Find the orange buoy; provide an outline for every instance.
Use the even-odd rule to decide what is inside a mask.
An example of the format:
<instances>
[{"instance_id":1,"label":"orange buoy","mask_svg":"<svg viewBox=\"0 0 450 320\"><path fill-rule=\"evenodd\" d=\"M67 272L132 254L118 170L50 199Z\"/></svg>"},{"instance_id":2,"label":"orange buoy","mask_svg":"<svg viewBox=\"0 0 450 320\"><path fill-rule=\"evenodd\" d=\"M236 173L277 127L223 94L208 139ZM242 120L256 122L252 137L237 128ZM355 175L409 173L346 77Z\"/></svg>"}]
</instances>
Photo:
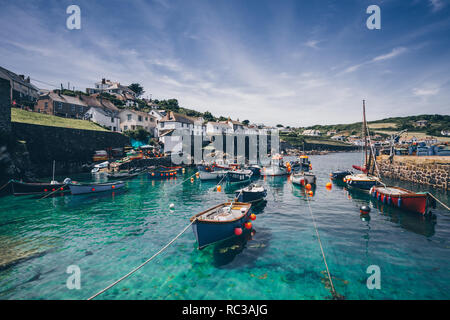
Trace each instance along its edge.
<instances>
[{"instance_id":1,"label":"orange buoy","mask_svg":"<svg viewBox=\"0 0 450 320\"><path fill-rule=\"evenodd\" d=\"M311 190L312 187L311 184L310 185L309 183L305 185L305 187L307 190Z\"/></svg>"},{"instance_id":2,"label":"orange buoy","mask_svg":"<svg viewBox=\"0 0 450 320\"><path fill-rule=\"evenodd\" d=\"M326 184L326 188L329 189L333 188L332 187L332 183L330 182L329 182Z\"/></svg>"},{"instance_id":3,"label":"orange buoy","mask_svg":"<svg viewBox=\"0 0 450 320\"><path fill-rule=\"evenodd\" d=\"M251 220L255 220L256 219L256 215L255 214L251 214L250 217Z\"/></svg>"},{"instance_id":4,"label":"orange buoy","mask_svg":"<svg viewBox=\"0 0 450 320\"><path fill-rule=\"evenodd\" d=\"M246 222L244 225L246 229L251 229L252 227L252 223L250 222Z\"/></svg>"},{"instance_id":5,"label":"orange buoy","mask_svg":"<svg viewBox=\"0 0 450 320\"><path fill-rule=\"evenodd\" d=\"M193 182L194 182L194 178L191 178L190 181Z\"/></svg>"},{"instance_id":6,"label":"orange buoy","mask_svg":"<svg viewBox=\"0 0 450 320\"><path fill-rule=\"evenodd\" d=\"M221 192L221 187L219 184L217 187L217 192Z\"/></svg>"},{"instance_id":7,"label":"orange buoy","mask_svg":"<svg viewBox=\"0 0 450 320\"><path fill-rule=\"evenodd\" d=\"M115 187L115 185L110 186L112 187L113 190Z\"/></svg>"},{"instance_id":8,"label":"orange buoy","mask_svg":"<svg viewBox=\"0 0 450 320\"><path fill-rule=\"evenodd\" d=\"M195 174L198 179L199 176L199 172L195 172L197 173Z\"/></svg>"},{"instance_id":9,"label":"orange buoy","mask_svg":"<svg viewBox=\"0 0 450 320\"><path fill-rule=\"evenodd\" d=\"M313 195L313 191L309 191L308 193L311 197Z\"/></svg>"},{"instance_id":10,"label":"orange buoy","mask_svg":"<svg viewBox=\"0 0 450 320\"><path fill-rule=\"evenodd\" d=\"M242 228L235 228L234 231L235 235L237 236L241 235L243 231Z\"/></svg>"}]
</instances>

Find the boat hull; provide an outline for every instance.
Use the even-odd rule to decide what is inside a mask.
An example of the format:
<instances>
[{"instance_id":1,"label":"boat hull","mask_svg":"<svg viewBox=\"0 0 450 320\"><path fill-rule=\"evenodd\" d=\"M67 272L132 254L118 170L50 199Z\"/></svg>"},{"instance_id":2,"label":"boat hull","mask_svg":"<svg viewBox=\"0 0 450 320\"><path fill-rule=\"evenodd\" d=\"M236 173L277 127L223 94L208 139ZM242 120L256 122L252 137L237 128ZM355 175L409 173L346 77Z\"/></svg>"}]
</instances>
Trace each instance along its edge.
<instances>
[{"instance_id":1,"label":"boat hull","mask_svg":"<svg viewBox=\"0 0 450 320\"><path fill-rule=\"evenodd\" d=\"M115 183L95 184L72 184L74 183L69 184L69 186L71 193L75 195L82 194L89 194L102 192L113 191L123 188L125 186L125 182L119 181Z\"/></svg>"},{"instance_id":2,"label":"boat hull","mask_svg":"<svg viewBox=\"0 0 450 320\"><path fill-rule=\"evenodd\" d=\"M347 176L353 174L351 173L353 172L345 170L347 171L335 171L330 174L330 178L333 180L340 181Z\"/></svg>"},{"instance_id":3,"label":"boat hull","mask_svg":"<svg viewBox=\"0 0 450 320\"><path fill-rule=\"evenodd\" d=\"M266 197L267 193L266 189L263 191L252 192L250 191L236 191L235 194L236 200L239 202L248 203L252 203L257 202L262 200Z\"/></svg>"},{"instance_id":4,"label":"boat hull","mask_svg":"<svg viewBox=\"0 0 450 320\"><path fill-rule=\"evenodd\" d=\"M177 177L176 176L178 172L177 170L154 170L156 171L152 171L148 172L148 177L151 179L165 179L173 177Z\"/></svg>"},{"instance_id":5,"label":"boat hull","mask_svg":"<svg viewBox=\"0 0 450 320\"><path fill-rule=\"evenodd\" d=\"M306 174L304 175L292 175L291 178L292 183L294 184L303 186L307 184L315 185L316 183L316 176L314 175Z\"/></svg>"},{"instance_id":6,"label":"boat hull","mask_svg":"<svg viewBox=\"0 0 450 320\"><path fill-rule=\"evenodd\" d=\"M408 211L419 213L425 215L427 212L429 205L429 198L428 193L416 193L412 191L397 187L387 187L381 186L379 187L374 187L370 189L371 196L380 201L389 205ZM400 194L395 192L396 191L402 192Z\"/></svg>"},{"instance_id":7,"label":"boat hull","mask_svg":"<svg viewBox=\"0 0 450 320\"><path fill-rule=\"evenodd\" d=\"M14 180L11 181L12 189L12 193L16 196L25 195L42 194L46 193L53 192L59 189L63 192L68 190L68 186L63 183L56 184L46 183L27 183Z\"/></svg>"},{"instance_id":8,"label":"boat hull","mask_svg":"<svg viewBox=\"0 0 450 320\"><path fill-rule=\"evenodd\" d=\"M246 173L234 171L228 171L227 174L226 178L229 183L241 183L246 182L250 180L252 175L252 171L250 170L249 169Z\"/></svg>"},{"instance_id":9,"label":"boat hull","mask_svg":"<svg viewBox=\"0 0 450 320\"><path fill-rule=\"evenodd\" d=\"M224 171L209 171L211 172L203 171L199 171L199 176L200 180L216 180L220 179L224 177L225 173Z\"/></svg>"},{"instance_id":10,"label":"boat hull","mask_svg":"<svg viewBox=\"0 0 450 320\"><path fill-rule=\"evenodd\" d=\"M271 166L269 167L264 167L262 173L263 176L280 176L287 175L287 169L281 167L275 166Z\"/></svg>"}]
</instances>

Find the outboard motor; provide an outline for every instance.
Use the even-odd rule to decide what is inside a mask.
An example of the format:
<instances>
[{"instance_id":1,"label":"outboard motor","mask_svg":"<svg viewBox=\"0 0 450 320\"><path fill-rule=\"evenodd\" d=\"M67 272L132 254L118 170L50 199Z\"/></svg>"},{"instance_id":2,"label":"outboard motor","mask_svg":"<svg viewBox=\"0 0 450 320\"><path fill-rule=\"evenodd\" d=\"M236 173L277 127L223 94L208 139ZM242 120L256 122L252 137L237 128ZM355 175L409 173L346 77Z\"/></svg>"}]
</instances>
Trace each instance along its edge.
<instances>
[{"instance_id":1,"label":"outboard motor","mask_svg":"<svg viewBox=\"0 0 450 320\"><path fill-rule=\"evenodd\" d=\"M63 184L69 184L73 181L69 178L65 178L63 182L65 183Z\"/></svg>"}]
</instances>

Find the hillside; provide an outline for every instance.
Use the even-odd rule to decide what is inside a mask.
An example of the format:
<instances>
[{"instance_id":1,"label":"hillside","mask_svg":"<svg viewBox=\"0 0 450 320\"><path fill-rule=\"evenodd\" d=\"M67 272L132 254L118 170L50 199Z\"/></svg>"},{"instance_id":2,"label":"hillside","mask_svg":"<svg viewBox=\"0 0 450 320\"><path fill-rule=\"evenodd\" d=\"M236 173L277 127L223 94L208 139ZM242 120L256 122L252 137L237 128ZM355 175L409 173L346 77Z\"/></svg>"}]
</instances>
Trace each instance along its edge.
<instances>
[{"instance_id":1,"label":"hillside","mask_svg":"<svg viewBox=\"0 0 450 320\"><path fill-rule=\"evenodd\" d=\"M47 126L61 127L77 129L89 130L104 131L109 131L102 127L90 121L59 117L35 112L27 111L21 109L15 108L11 108L11 121L15 122L33 124Z\"/></svg>"}]
</instances>

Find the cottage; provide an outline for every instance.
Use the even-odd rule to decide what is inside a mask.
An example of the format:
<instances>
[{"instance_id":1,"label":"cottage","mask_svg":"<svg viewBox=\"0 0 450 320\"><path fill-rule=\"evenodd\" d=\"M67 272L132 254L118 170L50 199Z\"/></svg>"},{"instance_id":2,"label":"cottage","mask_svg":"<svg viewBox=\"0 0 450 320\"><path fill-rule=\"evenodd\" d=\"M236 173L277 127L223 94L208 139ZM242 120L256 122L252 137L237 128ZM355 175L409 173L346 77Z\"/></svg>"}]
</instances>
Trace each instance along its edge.
<instances>
[{"instance_id":1,"label":"cottage","mask_svg":"<svg viewBox=\"0 0 450 320\"><path fill-rule=\"evenodd\" d=\"M346 136L340 135L335 135L331 137L332 140L339 141L344 141L346 140Z\"/></svg>"},{"instance_id":2,"label":"cottage","mask_svg":"<svg viewBox=\"0 0 450 320\"><path fill-rule=\"evenodd\" d=\"M157 124L158 124L161 119L166 116L167 112L163 110L159 110L153 109L148 113L151 115L156 118Z\"/></svg>"},{"instance_id":3,"label":"cottage","mask_svg":"<svg viewBox=\"0 0 450 320\"><path fill-rule=\"evenodd\" d=\"M228 124L220 122L208 122L206 125L206 135L213 136L211 135L231 134L234 132L233 130Z\"/></svg>"},{"instance_id":4,"label":"cottage","mask_svg":"<svg viewBox=\"0 0 450 320\"><path fill-rule=\"evenodd\" d=\"M302 134L302 135L311 136L320 136L321 134L319 130L309 129L311 130L304 130Z\"/></svg>"},{"instance_id":5,"label":"cottage","mask_svg":"<svg viewBox=\"0 0 450 320\"><path fill-rule=\"evenodd\" d=\"M143 128L154 136L156 137L158 134L156 128L157 123L156 122L156 118L149 114L148 113L134 110L123 110L119 113L120 123L120 131L123 132L129 130L135 130L139 128Z\"/></svg>"},{"instance_id":6,"label":"cottage","mask_svg":"<svg viewBox=\"0 0 450 320\"><path fill-rule=\"evenodd\" d=\"M39 96L39 89L30 83L30 77L26 77L26 79L24 75L18 75L13 72L1 67L0 68L0 78L7 79L10 83L10 98L13 105L17 103L20 105L26 103L31 103L32 106Z\"/></svg>"},{"instance_id":7,"label":"cottage","mask_svg":"<svg viewBox=\"0 0 450 320\"><path fill-rule=\"evenodd\" d=\"M83 119L85 114L89 108L88 105L77 96L72 96L60 94L58 90L55 92L50 92L46 94L40 96L37 101L35 108L36 111L41 113L50 114L62 117L72 118Z\"/></svg>"},{"instance_id":8,"label":"cottage","mask_svg":"<svg viewBox=\"0 0 450 320\"><path fill-rule=\"evenodd\" d=\"M89 108L85 115L85 119L87 119L105 127L110 129L112 131L120 131L120 126L119 109L110 101L102 98L99 94L88 96L81 96L81 100L87 104Z\"/></svg>"},{"instance_id":9,"label":"cottage","mask_svg":"<svg viewBox=\"0 0 450 320\"><path fill-rule=\"evenodd\" d=\"M426 120L419 120L415 122L415 126L418 127L426 127L428 125L428 121Z\"/></svg>"}]
</instances>

